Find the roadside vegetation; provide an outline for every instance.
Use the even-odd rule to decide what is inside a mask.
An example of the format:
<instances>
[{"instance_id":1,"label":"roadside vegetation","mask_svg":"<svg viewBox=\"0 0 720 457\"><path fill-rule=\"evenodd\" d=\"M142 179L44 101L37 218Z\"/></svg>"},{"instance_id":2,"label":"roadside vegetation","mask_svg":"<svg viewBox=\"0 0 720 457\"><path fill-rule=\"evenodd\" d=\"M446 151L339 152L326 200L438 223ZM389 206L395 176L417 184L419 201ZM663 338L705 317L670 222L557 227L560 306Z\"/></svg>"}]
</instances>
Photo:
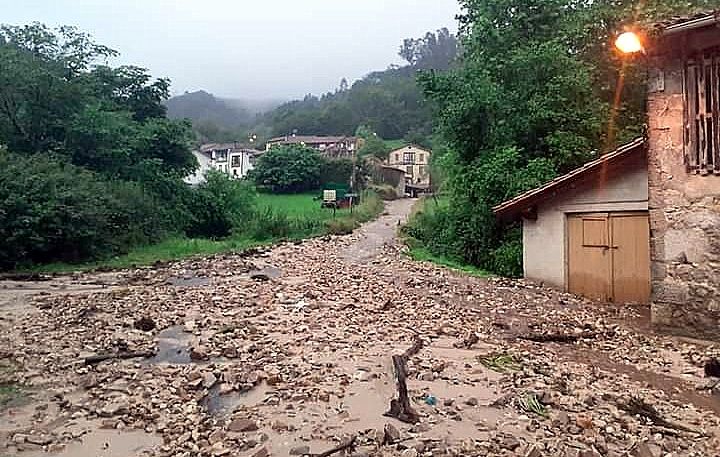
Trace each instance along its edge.
<instances>
[{"instance_id":1,"label":"roadside vegetation","mask_svg":"<svg viewBox=\"0 0 720 457\"><path fill-rule=\"evenodd\" d=\"M446 198L423 197L415 205L406 225L402 227L401 232L408 249L408 254L413 260L429 262L471 275L481 277L491 276L489 272L476 266L469 264L460 257L447 254L444 246L431 242L435 239L428 230L436 232L443 230L442 225L437 225L440 220L439 214L446 210L449 203ZM440 235L437 239L442 240L444 236Z\"/></svg>"},{"instance_id":2,"label":"roadside vegetation","mask_svg":"<svg viewBox=\"0 0 720 457\"><path fill-rule=\"evenodd\" d=\"M332 210L321 208L317 193L283 195L263 194L257 195L257 212L230 236L217 239L172 236L160 242L135 247L125 254L103 259L80 263L56 262L31 266L22 270L31 272L54 273L128 268L153 264L157 262L171 261L195 256L239 252L283 241L290 241L331 234L346 234L358 227L361 223L374 219L383 209L383 202L374 192L367 192L362 195L361 203L355 207L351 213L349 209L338 210L334 215Z\"/></svg>"},{"instance_id":3,"label":"roadside vegetation","mask_svg":"<svg viewBox=\"0 0 720 457\"><path fill-rule=\"evenodd\" d=\"M436 136L433 153L434 170L442 169L442 175L433 174L434 185L440 188L442 204L417 216L407 231L417 243L433 255L452 259L503 275L519 277L522 273L521 230L519 224L501 225L493 216L492 207L576 167L595 156L644 133L646 89L642 63L624 58L611 51L612 36L626 24L649 22L698 9L711 9L714 3L707 0L682 1L658 0L645 2L611 1L578 2L565 0L519 2L515 0L461 0L459 40L462 53L457 64L446 72L425 72L418 77L425 96L431 102ZM615 105L616 89L621 86L622 95Z\"/></svg>"},{"instance_id":4,"label":"roadside vegetation","mask_svg":"<svg viewBox=\"0 0 720 457\"><path fill-rule=\"evenodd\" d=\"M109 67L103 63L118 54L70 26L52 29L37 23L26 26L0 26L0 167L0 270L33 270L60 271L105 267L121 267L189 256L236 250L275 241L351 231L358 223L380 213L382 204L376 195L366 194L362 204L351 214L319 209L320 203L306 195L300 208L288 209L302 197L271 198L258 195L258 191L279 193L310 192L332 182L347 183L356 171L356 188L362 188L364 172L349 160L326 161L313 150L276 148L262 158L250 180L234 180L219 172L209 172L204 183L192 188L182 180L199 166L191 151L195 137L189 122L168 119L163 101L169 97L169 80L152 78L144 69L131 66Z\"/></svg>"}]
</instances>

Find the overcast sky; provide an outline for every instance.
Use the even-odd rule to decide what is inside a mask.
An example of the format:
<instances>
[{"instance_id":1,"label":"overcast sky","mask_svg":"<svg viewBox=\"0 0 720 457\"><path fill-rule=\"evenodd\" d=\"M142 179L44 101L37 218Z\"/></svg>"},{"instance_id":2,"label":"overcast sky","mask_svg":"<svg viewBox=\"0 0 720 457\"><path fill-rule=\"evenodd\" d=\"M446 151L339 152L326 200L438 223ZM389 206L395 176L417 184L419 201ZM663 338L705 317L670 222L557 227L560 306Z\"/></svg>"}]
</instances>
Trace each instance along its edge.
<instances>
[{"instance_id":1,"label":"overcast sky","mask_svg":"<svg viewBox=\"0 0 720 457\"><path fill-rule=\"evenodd\" d=\"M352 81L373 70L382 70L392 63L402 63L396 52L404 38L422 36L427 31L445 27L456 30L455 15L460 11L456 0L95 0L0 0L0 22L18 25L38 21L54 26L68 24L89 32L101 43L121 52L120 62L147 67L153 75L172 78L172 93L204 89L217 95L256 99L301 97L307 93L322 93L336 88L342 76Z\"/></svg>"}]
</instances>

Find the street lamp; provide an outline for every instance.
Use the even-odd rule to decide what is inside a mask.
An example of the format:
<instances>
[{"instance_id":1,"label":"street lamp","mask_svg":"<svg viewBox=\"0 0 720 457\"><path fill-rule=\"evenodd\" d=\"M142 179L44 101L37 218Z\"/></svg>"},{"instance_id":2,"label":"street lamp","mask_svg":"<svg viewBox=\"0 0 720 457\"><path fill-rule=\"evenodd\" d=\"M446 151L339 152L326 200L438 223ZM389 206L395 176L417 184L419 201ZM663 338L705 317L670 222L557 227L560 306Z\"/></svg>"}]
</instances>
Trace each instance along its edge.
<instances>
[{"instance_id":1,"label":"street lamp","mask_svg":"<svg viewBox=\"0 0 720 457\"><path fill-rule=\"evenodd\" d=\"M615 42L615 46L624 54L634 54L640 52L644 52L644 48L640 38L635 32L629 31L623 33L619 35Z\"/></svg>"}]
</instances>

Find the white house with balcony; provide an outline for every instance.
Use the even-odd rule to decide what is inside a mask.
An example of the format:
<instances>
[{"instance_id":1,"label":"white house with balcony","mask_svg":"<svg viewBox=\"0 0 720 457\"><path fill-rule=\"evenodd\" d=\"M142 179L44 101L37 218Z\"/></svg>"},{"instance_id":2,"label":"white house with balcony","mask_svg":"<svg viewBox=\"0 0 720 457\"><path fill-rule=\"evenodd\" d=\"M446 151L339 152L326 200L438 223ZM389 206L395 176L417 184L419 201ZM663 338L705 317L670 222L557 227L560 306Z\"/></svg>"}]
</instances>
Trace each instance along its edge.
<instances>
[{"instance_id":1,"label":"white house with balcony","mask_svg":"<svg viewBox=\"0 0 720 457\"><path fill-rule=\"evenodd\" d=\"M211 169L220 171L227 174L232 178L239 179L246 177L249 171L253 169L257 158L264 153L258 150L243 147L237 143L212 143L203 145L197 150L193 152L198 161L200 166L194 174L186 178L185 181L191 184L197 184L203 181L205 173Z\"/></svg>"}]
</instances>

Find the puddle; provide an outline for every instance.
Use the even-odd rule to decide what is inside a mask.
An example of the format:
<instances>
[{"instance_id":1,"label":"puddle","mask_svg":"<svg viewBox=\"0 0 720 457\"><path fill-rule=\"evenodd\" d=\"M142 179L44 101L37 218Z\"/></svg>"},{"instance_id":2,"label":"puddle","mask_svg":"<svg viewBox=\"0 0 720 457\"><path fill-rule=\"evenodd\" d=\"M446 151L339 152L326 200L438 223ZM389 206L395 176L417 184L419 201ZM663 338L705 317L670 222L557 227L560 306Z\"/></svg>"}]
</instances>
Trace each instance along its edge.
<instances>
[{"instance_id":1,"label":"puddle","mask_svg":"<svg viewBox=\"0 0 720 457\"><path fill-rule=\"evenodd\" d=\"M266 384L262 383L246 392L238 392L234 391L226 394L221 394L219 384L210 389L209 394L202 400L202 405L209 414L216 416L223 417L231 415L234 411L242 406L247 407L251 407L259 404L263 402L271 390Z\"/></svg>"},{"instance_id":2,"label":"puddle","mask_svg":"<svg viewBox=\"0 0 720 457\"><path fill-rule=\"evenodd\" d=\"M50 454L57 457L124 457L141 455L145 451L162 444L162 438L140 431L127 431L95 429L75 441L68 443L64 450L56 454ZM41 453L24 454L30 457L41 457L49 454Z\"/></svg>"},{"instance_id":3,"label":"puddle","mask_svg":"<svg viewBox=\"0 0 720 457\"><path fill-rule=\"evenodd\" d=\"M166 280L165 283L172 286L179 287L198 287L207 286L211 284L211 279L206 277L171 277Z\"/></svg>"},{"instance_id":4,"label":"puddle","mask_svg":"<svg viewBox=\"0 0 720 457\"><path fill-rule=\"evenodd\" d=\"M282 272L279 268L269 265L259 269L251 270L248 274L251 279L260 280L266 280L279 278L282 274Z\"/></svg>"},{"instance_id":5,"label":"puddle","mask_svg":"<svg viewBox=\"0 0 720 457\"><path fill-rule=\"evenodd\" d=\"M183 326L174 326L165 329L159 332L157 337L158 339L157 354L149 360L149 363L187 364L191 362L190 351L190 344L192 335L186 332Z\"/></svg>"}]
</instances>

